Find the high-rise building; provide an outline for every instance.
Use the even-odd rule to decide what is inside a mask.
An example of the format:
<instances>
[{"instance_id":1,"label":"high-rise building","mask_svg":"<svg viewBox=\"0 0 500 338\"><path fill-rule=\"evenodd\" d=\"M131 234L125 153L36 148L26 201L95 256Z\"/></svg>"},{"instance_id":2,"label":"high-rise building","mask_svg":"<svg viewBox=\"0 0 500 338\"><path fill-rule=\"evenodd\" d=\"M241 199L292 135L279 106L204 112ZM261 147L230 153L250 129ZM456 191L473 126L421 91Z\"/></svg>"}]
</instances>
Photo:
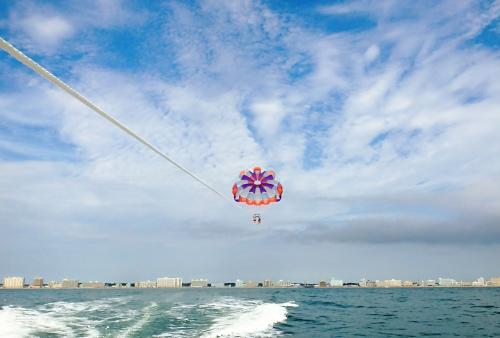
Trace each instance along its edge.
<instances>
[{"instance_id":1,"label":"high-rise building","mask_svg":"<svg viewBox=\"0 0 500 338\"><path fill-rule=\"evenodd\" d=\"M30 287L33 288L42 288L43 286L43 278L41 277L35 277Z\"/></svg>"},{"instance_id":2,"label":"high-rise building","mask_svg":"<svg viewBox=\"0 0 500 338\"><path fill-rule=\"evenodd\" d=\"M191 285L189 286L196 288L204 287L208 287L208 280L206 279L194 279L192 280L191 281Z\"/></svg>"},{"instance_id":3,"label":"high-rise building","mask_svg":"<svg viewBox=\"0 0 500 338\"><path fill-rule=\"evenodd\" d=\"M15 288L23 288L24 286L24 277L5 277L4 280L3 287L6 288L10 289Z\"/></svg>"},{"instance_id":4,"label":"high-rise building","mask_svg":"<svg viewBox=\"0 0 500 338\"><path fill-rule=\"evenodd\" d=\"M63 279L61 284L61 288L78 288L79 284L78 280L68 279L64 278L66 279Z\"/></svg>"},{"instance_id":5,"label":"high-rise building","mask_svg":"<svg viewBox=\"0 0 500 338\"><path fill-rule=\"evenodd\" d=\"M182 286L182 278L178 277L164 277L160 278L157 278L156 285L157 288L181 288Z\"/></svg>"}]
</instances>

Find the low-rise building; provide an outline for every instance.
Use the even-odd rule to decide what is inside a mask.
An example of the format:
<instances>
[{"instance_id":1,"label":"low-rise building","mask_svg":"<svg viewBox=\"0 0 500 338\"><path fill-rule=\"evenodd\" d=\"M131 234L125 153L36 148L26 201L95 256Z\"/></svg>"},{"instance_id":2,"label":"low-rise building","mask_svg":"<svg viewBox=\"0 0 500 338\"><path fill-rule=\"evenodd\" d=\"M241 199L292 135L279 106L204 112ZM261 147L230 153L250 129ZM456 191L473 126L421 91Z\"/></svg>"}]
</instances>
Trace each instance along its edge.
<instances>
[{"instance_id":1,"label":"low-rise building","mask_svg":"<svg viewBox=\"0 0 500 338\"><path fill-rule=\"evenodd\" d=\"M395 287L400 287L402 286L402 282L401 280L391 279L390 280L376 281L376 287L388 288Z\"/></svg>"},{"instance_id":2,"label":"low-rise building","mask_svg":"<svg viewBox=\"0 0 500 338\"><path fill-rule=\"evenodd\" d=\"M246 281L245 283L245 287L248 288L256 288L257 286L257 282L251 281Z\"/></svg>"},{"instance_id":3,"label":"low-rise building","mask_svg":"<svg viewBox=\"0 0 500 338\"><path fill-rule=\"evenodd\" d=\"M442 287L452 287L457 285L455 284L457 284L455 280L451 278L440 278L442 277L438 278L438 285Z\"/></svg>"},{"instance_id":4,"label":"low-rise building","mask_svg":"<svg viewBox=\"0 0 500 338\"><path fill-rule=\"evenodd\" d=\"M157 284L156 281L146 280L148 281L140 281L135 283L135 287L138 288L156 288Z\"/></svg>"},{"instance_id":5,"label":"low-rise building","mask_svg":"<svg viewBox=\"0 0 500 338\"><path fill-rule=\"evenodd\" d=\"M291 287L291 282L283 280L280 280L274 283L274 287L285 288Z\"/></svg>"},{"instance_id":6,"label":"low-rise building","mask_svg":"<svg viewBox=\"0 0 500 338\"><path fill-rule=\"evenodd\" d=\"M7 289L23 288L24 286L24 281L25 281L24 277L6 277L4 278L3 287Z\"/></svg>"},{"instance_id":7,"label":"low-rise building","mask_svg":"<svg viewBox=\"0 0 500 338\"><path fill-rule=\"evenodd\" d=\"M423 285L421 286L430 287L435 287L437 285L435 280L429 279L424 281L423 280Z\"/></svg>"},{"instance_id":8,"label":"low-rise building","mask_svg":"<svg viewBox=\"0 0 500 338\"><path fill-rule=\"evenodd\" d=\"M376 287L376 281L370 280L368 280L364 278L359 281L359 285L360 287L364 287L371 288Z\"/></svg>"},{"instance_id":9,"label":"low-rise building","mask_svg":"<svg viewBox=\"0 0 500 338\"><path fill-rule=\"evenodd\" d=\"M192 280L191 281L191 287L194 288L208 287L208 280L206 279L194 279Z\"/></svg>"},{"instance_id":10,"label":"low-rise building","mask_svg":"<svg viewBox=\"0 0 500 338\"><path fill-rule=\"evenodd\" d=\"M273 287L274 284L272 280L264 280L263 285L263 287Z\"/></svg>"},{"instance_id":11,"label":"low-rise building","mask_svg":"<svg viewBox=\"0 0 500 338\"><path fill-rule=\"evenodd\" d=\"M59 281L51 281L48 283L48 287L51 288L60 288L62 287L62 283Z\"/></svg>"},{"instance_id":12,"label":"low-rise building","mask_svg":"<svg viewBox=\"0 0 500 338\"><path fill-rule=\"evenodd\" d=\"M402 282L402 287L413 287L414 285L413 281L406 280Z\"/></svg>"},{"instance_id":13,"label":"low-rise building","mask_svg":"<svg viewBox=\"0 0 500 338\"><path fill-rule=\"evenodd\" d=\"M82 282L82 285L81 283L80 288L103 288L105 287L105 283L103 282L93 281L90 281L86 282Z\"/></svg>"},{"instance_id":14,"label":"low-rise building","mask_svg":"<svg viewBox=\"0 0 500 338\"><path fill-rule=\"evenodd\" d=\"M318 286L316 287L320 288L324 288L328 287L328 285L326 281L321 280L318 284Z\"/></svg>"},{"instance_id":15,"label":"low-rise building","mask_svg":"<svg viewBox=\"0 0 500 338\"><path fill-rule=\"evenodd\" d=\"M479 278L472 282L472 286L479 287L487 286L486 285L486 283L484 278L483 277L479 277Z\"/></svg>"},{"instance_id":16,"label":"low-rise building","mask_svg":"<svg viewBox=\"0 0 500 338\"><path fill-rule=\"evenodd\" d=\"M114 288L122 288L127 287L127 283L119 282L107 282L103 284L105 287Z\"/></svg>"}]
</instances>

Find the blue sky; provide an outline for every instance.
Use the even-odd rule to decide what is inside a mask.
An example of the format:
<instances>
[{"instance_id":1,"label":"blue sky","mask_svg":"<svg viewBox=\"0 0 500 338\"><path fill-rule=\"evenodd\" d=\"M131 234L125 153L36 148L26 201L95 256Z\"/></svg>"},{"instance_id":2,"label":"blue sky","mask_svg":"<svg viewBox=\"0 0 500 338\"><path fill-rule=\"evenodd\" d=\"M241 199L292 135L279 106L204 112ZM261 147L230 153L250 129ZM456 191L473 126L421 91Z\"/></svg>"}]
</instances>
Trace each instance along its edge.
<instances>
[{"instance_id":1,"label":"blue sky","mask_svg":"<svg viewBox=\"0 0 500 338\"><path fill-rule=\"evenodd\" d=\"M285 188L284 201L263 210L264 226L251 226L249 214L226 203L7 55L0 53L0 245L0 275L19 274L29 277L97 279L143 279L166 275L220 279L275 279L368 278L486 277L500 274L495 258L500 256L500 116L499 1L199 1L172 1L158 2L89 0L84 2L48 1L8 1L0 3L0 35L188 168L228 195L239 170L257 165L275 169Z\"/></svg>"}]
</instances>

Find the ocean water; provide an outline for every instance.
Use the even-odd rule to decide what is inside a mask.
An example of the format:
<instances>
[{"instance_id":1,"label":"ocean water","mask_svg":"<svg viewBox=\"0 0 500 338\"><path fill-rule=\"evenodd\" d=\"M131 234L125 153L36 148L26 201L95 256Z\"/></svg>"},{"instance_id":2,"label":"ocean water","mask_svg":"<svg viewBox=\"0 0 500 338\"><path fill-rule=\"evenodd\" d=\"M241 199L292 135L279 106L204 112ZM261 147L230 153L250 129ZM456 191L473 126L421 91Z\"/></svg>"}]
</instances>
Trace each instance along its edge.
<instances>
[{"instance_id":1,"label":"ocean water","mask_svg":"<svg viewBox=\"0 0 500 338\"><path fill-rule=\"evenodd\" d=\"M432 336L487 337L500 337L500 288L429 288L422 289L166 289L36 290L0 290L0 337L240 337L343 337L356 336L379 337L399 336L410 337Z\"/></svg>"}]
</instances>

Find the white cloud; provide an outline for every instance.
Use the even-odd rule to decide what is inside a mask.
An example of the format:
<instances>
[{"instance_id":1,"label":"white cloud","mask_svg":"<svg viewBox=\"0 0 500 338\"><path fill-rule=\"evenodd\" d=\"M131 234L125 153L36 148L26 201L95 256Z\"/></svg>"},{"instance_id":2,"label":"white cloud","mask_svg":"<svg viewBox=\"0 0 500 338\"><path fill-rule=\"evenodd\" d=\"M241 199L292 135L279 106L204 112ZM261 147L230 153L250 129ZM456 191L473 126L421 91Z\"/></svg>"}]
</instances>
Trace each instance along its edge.
<instances>
[{"instance_id":1,"label":"white cloud","mask_svg":"<svg viewBox=\"0 0 500 338\"><path fill-rule=\"evenodd\" d=\"M181 163L230 196L230 186L240 170L256 164L274 167L285 187L285 198L279 205L265 209L264 222L294 238L301 235L323 241L370 242L370 235L383 228L373 243L409 240L415 235L419 242L465 243L466 237L446 239L456 228L468 234L477 229L496 236L497 232L491 220L498 219L499 148L500 65L494 52L479 47L467 48L460 44L470 37L469 19L458 17L464 11L476 14L479 10L471 4L460 8L436 24L436 15L418 6L417 19L407 18L391 21L385 15L398 9L394 2L363 10L380 21L374 29L359 32L331 34L309 30L256 2L219 4L205 1L194 9L182 3L170 3L170 15L157 35L149 37L159 49L148 52L163 56L167 45L174 59L153 61L149 70L121 71L97 64L81 63L71 68L71 84ZM0 95L0 117L9 124L54 129L61 139L75 146L79 162L71 164L55 161L3 161L1 189L3 224L13 219L24 226L62 232L73 238L118 238L122 241L182 242L187 249L196 247L190 234L224 243L226 236L242 236L233 242L244 246L246 240L270 238L269 228L249 229L249 218L153 155L61 92L36 79L29 88ZM11 74L8 81L21 88L33 76L24 72ZM425 234L429 226L443 226L436 241ZM180 75L175 80L161 73L174 63ZM28 143L12 149L26 156L36 151ZM357 10L343 6L332 11L337 15ZM406 224L394 231L393 219ZM488 236L474 236L476 245ZM114 5L106 13L121 13ZM90 20L90 11L80 21ZM112 21L115 14L103 15ZM315 236L307 236L308 226ZM315 166L303 165L314 160Z\"/></svg>"},{"instance_id":2,"label":"white cloud","mask_svg":"<svg viewBox=\"0 0 500 338\"><path fill-rule=\"evenodd\" d=\"M7 38L17 45L37 55L61 55L70 50L89 51L98 47L91 45L92 34L95 30L106 29L127 25L141 25L147 16L147 11L135 11L122 1L118 0L92 0L94 1L67 3L61 7L57 7L38 1L19 1L9 9L8 16L4 22L8 32Z\"/></svg>"},{"instance_id":3,"label":"white cloud","mask_svg":"<svg viewBox=\"0 0 500 338\"><path fill-rule=\"evenodd\" d=\"M369 64L371 63L379 56L380 52L380 51L379 47L375 44L373 44L367 49L364 55L365 60L367 64Z\"/></svg>"},{"instance_id":4,"label":"white cloud","mask_svg":"<svg viewBox=\"0 0 500 338\"><path fill-rule=\"evenodd\" d=\"M278 138L277 133L280 127L281 122L286 115L285 108L279 99L270 99L266 100L260 100L253 103L251 107L255 117L254 127L257 132L266 137L271 137Z\"/></svg>"},{"instance_id":5,"label":"white cloud","mask_svg":"<svg viewBox=\"0 0 500 338\"><path fill-rule=\"evenodd\" d=\"M22 30L36 43L42 45L46 44L53 48L55 47L74 34L75 30L70 22L62 17L58 16L50 16L48 17L41 15L34 14L34 15L20 19L18 23L18 28Z\"/></svg>"},{"instance_id":6,"label":"white cloud","mask_svg":"<svg viewBox=\"0 0 500 338\"><path fill-rule=\"evenodd\" d=\"M349 14L359 12L367 12L373 6L369 6L369 1L354 1L350 3L343 3L327 6L319 7L319 11L324 14L335 15Z\"/></svg>"}]
</instances>

